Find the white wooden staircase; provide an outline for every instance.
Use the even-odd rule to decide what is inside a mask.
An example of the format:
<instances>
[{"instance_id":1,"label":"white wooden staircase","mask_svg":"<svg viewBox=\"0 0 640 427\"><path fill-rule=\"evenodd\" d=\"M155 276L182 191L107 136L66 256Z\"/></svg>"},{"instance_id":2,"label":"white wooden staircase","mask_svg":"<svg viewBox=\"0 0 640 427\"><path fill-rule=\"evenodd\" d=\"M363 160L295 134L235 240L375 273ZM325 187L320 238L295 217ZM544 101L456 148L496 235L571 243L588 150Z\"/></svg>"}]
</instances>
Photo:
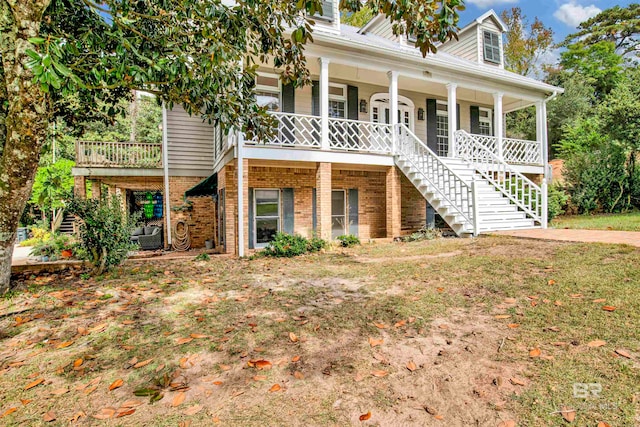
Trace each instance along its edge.
<instances>
[{"instance_id":1,"label":"white wooden staircase","mask_svg":"<svg viewBox=\"0 0 640 427\"><path fill-rule=\"evenodd\" d=\"M529 229L547 223L542 213L546 211L546 188L539 187L498 158L491 152L471 138L466 138L469 134L460 135L461 142L454 158L440 158L432 151L404 125L398 125L397 144L394 150L396 164L434 209L453 230L459 236L477 235L483 232L514 229Z\"/></svg>"}]
</instances>

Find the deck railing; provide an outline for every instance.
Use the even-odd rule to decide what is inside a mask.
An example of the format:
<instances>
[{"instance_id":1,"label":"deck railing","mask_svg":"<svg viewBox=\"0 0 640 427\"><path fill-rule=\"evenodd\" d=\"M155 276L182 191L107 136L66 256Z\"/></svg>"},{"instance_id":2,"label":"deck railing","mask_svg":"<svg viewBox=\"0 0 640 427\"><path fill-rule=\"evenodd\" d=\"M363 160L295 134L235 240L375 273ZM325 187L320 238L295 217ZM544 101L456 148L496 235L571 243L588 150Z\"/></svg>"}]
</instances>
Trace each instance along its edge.
<instances>
[{"instance_id":1,"label":"deck railing","mask_svg":"<svg viewBox=\"0 0 640 427\"><path fill-rule=\"evenodd\" d=\"M377 123L335 118L329 118L329 134L330 146L332 149L352 151L362 151L387 154L391 154L393 145L393 129L392 125Z\"/></svg>"},{"instance_id":2,"label":"deck railing","mask_svg":"<svg viewBox=\"0 0 640 427\"><path fill-rule=\"evenodd\" d=\"M130 142L107 142L85 141L76 141L76 164L80 167L99 167L132 168L162 168L162 145L158 144Z\"/></svg>"},{"instance_id":3,"label":"deck railing","mask_svg":"<svg viewBox=\"0 0 640 427\"><path fill-rule=\"evenodd\" d=\"M523 140L511 138L503 138L502 143L502 157L504 161L510 164L525 165L543 165L542 147L540 142L536 141ZM465 133L474 139L475 143L498 155L498 138L493 136Z\"/></svg>"}]
</instances>

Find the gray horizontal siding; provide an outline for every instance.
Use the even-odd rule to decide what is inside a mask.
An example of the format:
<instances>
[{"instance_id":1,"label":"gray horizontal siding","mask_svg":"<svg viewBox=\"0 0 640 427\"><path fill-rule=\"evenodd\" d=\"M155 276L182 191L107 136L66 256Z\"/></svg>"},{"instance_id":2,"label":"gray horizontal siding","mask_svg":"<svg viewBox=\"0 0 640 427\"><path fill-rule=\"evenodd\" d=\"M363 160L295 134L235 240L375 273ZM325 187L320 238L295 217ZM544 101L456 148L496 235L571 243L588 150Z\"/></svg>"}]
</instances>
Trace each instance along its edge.
<instances>
[{"instance_id":1,"label":"gray horizontal siding","mask_svg":"<svg viewBox=\"0 0 640 427\"><path fill-rule=\"evenodd\" d=\"M189 116L181 106L175 106L173 110L167 111L167 134L169 174L173 176L205 176L213 173L214 155L214 126L204 121L198 116Z\"/></svg>"}]
</instances>

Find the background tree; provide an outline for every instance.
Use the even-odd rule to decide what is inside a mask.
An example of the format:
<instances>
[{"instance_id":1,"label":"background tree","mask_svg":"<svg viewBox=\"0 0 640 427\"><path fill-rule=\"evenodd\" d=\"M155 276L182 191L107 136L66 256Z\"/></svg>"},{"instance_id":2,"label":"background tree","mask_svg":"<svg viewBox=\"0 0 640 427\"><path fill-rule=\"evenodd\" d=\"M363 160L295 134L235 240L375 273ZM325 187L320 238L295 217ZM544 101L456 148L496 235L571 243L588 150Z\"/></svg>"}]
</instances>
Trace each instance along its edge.
<instances>
[{"instance_id":1,"label":"background tree","mask_svg":"<svg viewBox=\"0 0 640 427\"><path fill-rule=\"evenodd\" d=\"M536 16L531 24L518 6L501 12L501 19L507 24L508 28L504 45L504 54L505 66L508 70L522 75L534 77L539 75L542 69L541 59L549 52L553 44L553 32L550 27L546 27ZM536 140L535 107L530 107L506 114L506 133L508 137Z\"/></svg>"},{"instance_id":2,"label":"background tree","mask_svg":"<svg viewBox=\"0 0 640 427\"><path fill-rule=\"evenodd\" d=\"M72 160L66 159L61 159L56 162L43 167L39 168L36 174L31 198L30 202L37 205L44 214L51 215L48 219L52 221L54 210L65 207L65 201L71 199L74 184L74 180L71 171L75 164Z\"/></svg>"},{"instance_id":3,"label":"background tree","mask_svg":"<svg viewBox=\"0 0 640 427\"><path fill-rule=\"evenodd\" d=\"M356 12L343 12L341 16L341 22L359 28L367 24L376 14L372 8L365 6L360 11Z\"/></svg>"},{"instance_id":4,"label":"background tree","mask_svg":"<svg viewBox=\"0 0 640 427\"><path fill-rule=\"evenodd\" d=\"M200 114L227 130L232 124L250 136L270 134L273 121L256 103L252 95L258 62L270 60L282 73L282 79L298 86L311 82L304 55L304 45L312 39L312 18L300 19L302 14L309 17L322 11L320 0L281 1L277 0L255 0L229 5L221 0L103 0L99 3L88 0L0 0L0 55L1 59L0 106L6 110L5 139L0 142L0 292L9 289L11 256L19 219L28 200L49 124L55 114L62 116L71 124L83 116L110 118L121 112L117 101L130 98L131 90L142 90L155 94L170 107L180 103L189 114ZM422 54L435 50L435 42L454 38L458 20L457 12L463 9L463 0L418 0L407 2L388 0L341 0L340 9L356 12L366 5L387 15L394 24L394 33L414 34ZM70 94L76 94L77 103L65 102Z\"/></svg>"},{"instance_id":5,"label":"background tree","mask_svg":"<svg viewBox=\"0 0 640 427\"><path fill-rule=\"evenodd\" d=\"M640 4L633 3L626 7L616 6L603 11L597 15L580 24L576 33L569 35L561 45L566 47L572 44L580 43L584 45L592 45L604 41L613 42L617 52L624 56L637 56L640 49L640 41L639 37L640 31Z\"/></svg>"},{"instance_id":6,"label":"background tree","mask_svg":"<svg viewBox=\"0 0 640 427\"><path fill-rule=\"evenodd\" d=\"M536 16L531 24L518 6L504 11L500 14L502 19L508 27L504 49L505 67L509 70L522 75L529 76L538 75L541 70L540 59L549 52L553 45L553 32L551 28L546 27Z\"/></svg>"}]
</instances>

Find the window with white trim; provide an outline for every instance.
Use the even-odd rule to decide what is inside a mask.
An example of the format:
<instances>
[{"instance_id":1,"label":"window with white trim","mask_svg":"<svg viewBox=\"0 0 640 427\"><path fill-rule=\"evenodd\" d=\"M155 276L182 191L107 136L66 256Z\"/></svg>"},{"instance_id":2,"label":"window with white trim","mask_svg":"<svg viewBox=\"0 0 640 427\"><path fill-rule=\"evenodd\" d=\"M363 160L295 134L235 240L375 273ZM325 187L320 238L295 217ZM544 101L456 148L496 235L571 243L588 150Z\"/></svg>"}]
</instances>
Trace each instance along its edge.
<instances>
[{"instance_id":1,"label":"window with white trim","mask_svg":"<svg viewBox=\"0 0 640 427\"><path fill-rule=\"evenodd\" d=\"M436 103L436 121L437 143L437 156L447 156L448 152L449 140L448 117L448 106L447 102L438 100Z\"/></svg>"},{"instance_id":2,"label":"window with white trim","mask_svg":"<svg viewBox=\"0 0 640 427\"><path fill-rule=\"evenodd\" d=\"M479 107L479 135L493 136L493 131L492 110L488 108Z\"/></svg>"},{"instance_id":3,"label":"window with white trim","mask_svg":"<svg viewBox=\"0 0 640 427\"><path fill-rule=\"evenodd\" d=\"M346 190L332 190L331 196L332 198L331 209L332 231L332 239L335 239L340 236L346 234L347 211L346 200Z\"/></svg>"},{"instance_id":4,"label":"window with white trim","mask_svg":"<svg viewBox=\"0 0 640 427\"><path fill-rule=\"evenodd\" d=\"M281 111L281 83L278 75L258 72L256 78L256 84L254 92L257 104L262 107L266 107L268 111L272 111L276 112Z\"/></svg>"},{"instance_id":5,"label":"window with white trim","mask_svg":"<svg viewBox=\"0 0 640 427\"><path fill-rule=\"evenodd\" d=\"M498 33L486 30L483 30L483 40L484 60L492 63L499 64L501 63L500 42L500 34Z\"/></svg>"},{"instance_id":6,"label":"window with white trim","mask_svg":"<svg viewBox=\"0 0 640 427\"><path fill-rule=\"evenodd\" d=\"M347 85L340 84L334 83L329 83L329 117L334 118L346 118L347 106Z\"/></svg>"},{"instance_id":7,"label":"window with white trim","mask_svg":"<svg viewBox=\"0 0 640 427\"><path fill-rule=\"evenodd\" d=\"M280 189L256 189L254 192L254 217L255 247L263 247L273 240L274 236L280 229Z\"/></svg>"}]
</instances>

